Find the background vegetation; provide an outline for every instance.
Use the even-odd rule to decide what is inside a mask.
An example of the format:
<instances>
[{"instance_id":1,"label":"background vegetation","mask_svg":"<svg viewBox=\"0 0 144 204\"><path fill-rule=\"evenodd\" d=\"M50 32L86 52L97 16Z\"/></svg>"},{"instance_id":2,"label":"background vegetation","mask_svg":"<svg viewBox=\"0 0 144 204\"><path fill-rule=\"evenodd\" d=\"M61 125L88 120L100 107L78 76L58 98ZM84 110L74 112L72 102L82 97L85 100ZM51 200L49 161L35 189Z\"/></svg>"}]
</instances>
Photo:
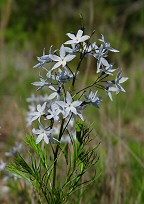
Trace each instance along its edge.
<instances>
[{"instance_id":1,"label":"background vegetation","mask_svg":"<svg viewBox=\"0 0 144 204\"><path fill-rule=\"evenodd\" d=\"M88 121L94 121L94 135L96 135L96 142L101 142L99 149L98 178L92 186L84 191L82 200L80 202L85 204L140 204L144 203L144 113L143 105L144 97L144 81L143 77L144 69L144 0L60 0L43 0L39 1L35 0L0 0L0 13L1 17L0 24L0 127L0 158L4 158L4 152L9 150L16 141L22 141L28 131L25 120L27 108L26 98L30 96L35 90L31 83L36 80L38 76L38 72L32 69L36 62L36 56L40 56L44 47L49 48L52 44L56 50L66 38L65 33L72 31L77 31L81 24L79 13L83 14L86 30L90 34L95 28L96 32L95 39L96 41L103 33L107 41L110 41L113 47L120 50L120 54L114 55L114 59L119 67L123 67L125 76L129 76L129 81L125 84L126 94L121 94L114 98L114 102L112 104L107 97L104 97L104 102L99 110L89 109L87 113L88 117ZM1 177L0 184L0 203L31 203L29 199L25 200L22 194L24 188L19 192L4 188L5 184ZM93 61L89 60L83 68L83 78L82 85L93 79L95 71L95 65ZM77 203L77 194L72 199L71 203Z\"/></svg>"}]
</instances>

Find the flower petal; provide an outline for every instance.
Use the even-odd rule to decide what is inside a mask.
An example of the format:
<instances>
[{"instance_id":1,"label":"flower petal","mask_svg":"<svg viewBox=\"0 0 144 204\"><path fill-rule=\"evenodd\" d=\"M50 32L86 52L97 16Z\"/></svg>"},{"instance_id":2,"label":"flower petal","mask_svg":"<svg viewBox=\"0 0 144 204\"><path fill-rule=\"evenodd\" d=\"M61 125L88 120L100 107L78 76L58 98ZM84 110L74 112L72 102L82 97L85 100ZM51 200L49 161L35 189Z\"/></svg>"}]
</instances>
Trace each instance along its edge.
<instances>
[{"instance_id":1,"label":"flower petal","mask_svg":"<svg viewBox=\"0 0 144 204\"><path fill-rule=\"evenodd\" d=\"M128 80L128 77L122 77L119 81L119 83L123 83Z\"/></svg>"},{"instance_id":2,"label":"flower petal","mask_svg":"<svg viewBox=\"0 0 144 204\"><path fill-rule=\"evenodd\" d=\"M72 112L76 115L77 115L77 111L75 107L71 106L70 108L71 112Z\"/></svg>"},{"instance_id":3,"label":"flower petal","mask_svg":"<svg viewBox=\"0 0 144 204\"><path fill-rule=\"evenodd\" d=\"M33 134L40 134L42 132L38 129L33 128L32 131Z\"/></svg>"},{"instance_id":4,"label":"flower petal","mask_svg":"<svg viewBox=\"0 0 144 204\"><path fill-rule=\"evenodd\" d=\"M72 60L77 56L75 55L69 55L69 54L65 57L65 61L68 62Z\"/></svg>"},{"instance_id":5,"label":"flower petal","mask_svg":"<svg viewBox=\"0 0 144 204\"><path fill-rule=\"evenodd\" d=\"M37 109L40 113L42 109L42 106L39 104L37 105Z\"/></svg>"},{"instance_id":6,"label":"flower petal","mask_svg":"<svg viewBox=\"0 0 144 204\"><path fill-rule=\"evenodd\" d=\"M48 115L47 114L46 119L50 120L49 119L53 118L53 116L52 115Z\"/></svg>"},{"instance_id":7,"label":"flower petal","mask_svg":"<svg viewBox=\"0 0 144 204\"><path fill-rule=\"evenodd\" d=\"M69 106L67 109L66 107L64 114L64 118L65 118L69 115L70 111L70 110Z\"/></svg>"},{"instance_id":8,"label":"flower petal","mask_svg":"<svg viewBox=\"0 0 144 204\"><path fill-rule=\"evenodd\" d=\"M117 88L115 87L110 87L109 86L108 91L116 92L117 90Z\"/></svg>"},{"instance_id":9,"label":"flower petal","mask_svg":"<svg viewBox=\"0 0 144 204\"><path fill-rule=\"evenodd\" d=\"M55 55L49 54L49 58L53 60L54 61L60 61L61 59L59 56Z\"/></svg>"},{"instance_id":10,"label":"flower petal","mask_svg":"<svg viewBox=\"0 0 144 204\"><path fill-rule=\"evenodd\" d=\"M100 60L103 65L107 67L108 65L109 67L109 65L108 61L104 58L102 56L101 60Z\"/></svg>"},{"instance_id":11,"label":"flower petal","mask_svg":"<svg viewBox=\"0 0 144 204\"><path fill-rule=\"evenodd\" d=\"M82 101L74 101L74 103L73 101L71 105L75 107L77 107L81 105L82 103Z\"/></svg>"},{"instance_id":12,"label":"flower petal","mask_svg":"<svg viewBox=\"0 0 144 204\"><path fill-rule=\"evenodd\" d=\"M48 99L51 100L57 96L57 93L55 92L51 94L48 96Z\"/></svg>"},{"instance_id":13,"label":"flower petal","mask_svg":"<svg viewBox=\"0 0 144 204\"><path fill-rule=\"evenodd\" d=\"M50 89L54 91L58 91L52 86L49 86L49 90Z\"/></svg>"},{"instance_id":14,"label":"flower petal","mask_svg":"<svg viewBox=\"0 0 144 204\"><path fill-rule=\"evenodd\" d=\"M82 30L78 30L76 37L78 38L82 38L81 37L83 33L83 31Z\"/></svg>"},{"instance_id":15,"label":"flower petal","mask_svg":"<svg viewBox=\"0 0 144 204\"><path fill-rule=\"evenodd\" d=\"M71 39L74 39L75 37L75 35L70 33L65 34Z\"/></svg>"},{"instance_id":16,"label":"flower petal","mask_svg":"<svg viewBox=\"0 0 144 204\"><path fill-rule=\"evenodd\" d=\"M68 104L71 104L72 100L72 98L69 92L67 90L66 100Z\"/></svg>"},{"instance_id":17,"label":"flower petal","mask_svg":"<svg viewBox=\"0 0 144 204\"><path fill-rule=\"evenodd\" d=\"M44 83L42 82L33 82L32 84L35 86L44 86Z\"/></svg>"},{"instance_id":18,"label":"flower petal","mask_svg":"<svg viewBox=\"0 0 144 204\"><path fill-rule=\"evenodd\" d=\"M56 101L56 103L62 107L62 108L67 107L67 103L66 103L62 101Z\"/></svg>"},{"instance_id":19,"label":"flower petal","mask_svg":"<svg viewBox=\"0 0 144 204\"><path fill-rule=\"evenodd\" d=\"M84 119L81 113L77 113L77 114L81 119L82 120L84 121Z\"/></svg>"},{"instance_id":20,"label":"flower petal","mask_svg":"<svg viewBox=\"0 0 144 204\"><path fill-rule=\"evenodd\" d=\"M75 44L76 42L76 40L69 40L64 43L65 44Z\"/></svg>"},{"instance_id":21,"label":"flower petal","mask_svg":"<svg viewBox=\"0 0 144 204\"><path fill-rule=\"evenodd\" d=\"M49 140L46 134L44 134L44 140L46 143L47 145L49 142Z\"/></svg>"},{"instance_id":22,"label":"flower petal","mask_svg":"<svg viewBox=\"0 0 144 204\"><path fill-rule=\"evenodd\" d=\"M111 92L107 92L107 94L109 97L111 101L113 101Z\"/></svg>"},{"instance_id":23,"label":"flower petal","mask_svg":"<svg viewBox=\"0 0 144 204\"><path fill-rule=\"evenodd\" d=\"M52 68L53 71L55 69L62 65L62 61L60 61L56 63Z\"/></svg>"},{"instance_id":24,"label":"flower petal","mask_svg":"<svg viewBox=\"0 0 144 204\"><path fill-rule=\"evenodd\" d=\"M39 141L40 143L43 138L43 134L40 134L36 140L36 145L37 143L38 145Z\"/></svg>"},{"instance_id":25,"label":"flower petal","mask_svg":"<svg viewBox=\"0 0 144 204\"><path fill-rule=\"evenodd\" d=\"M91 36L85 35L83 36L79 39L79 42L83 42L89 39L90 37Z\"/></svg>"},{"instance_id":26,"label":"flower petal","mask_svg":"<svg viewBox=\"0 0 144 204\"><path fill-rule=\"evenodd\" d=\"M63 58L65 57L65 48L63 44L62 45L60 49L60 57Z\"/></svg>"}]
</instances>

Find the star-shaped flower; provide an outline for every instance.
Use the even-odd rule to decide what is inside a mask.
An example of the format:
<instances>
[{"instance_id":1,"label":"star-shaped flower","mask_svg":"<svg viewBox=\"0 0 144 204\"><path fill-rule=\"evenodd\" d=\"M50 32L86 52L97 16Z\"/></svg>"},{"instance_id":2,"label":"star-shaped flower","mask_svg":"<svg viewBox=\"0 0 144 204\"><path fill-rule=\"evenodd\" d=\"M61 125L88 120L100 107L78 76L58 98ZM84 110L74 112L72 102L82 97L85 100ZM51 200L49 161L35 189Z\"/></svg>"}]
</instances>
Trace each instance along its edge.
<instances>
[{"instance_id":1,"label":"star-shaped flower","mask_svg":"<svg viewBox=\"0 0 144 204\"><path fill-rule=\"evenodd\" d=\"M49 90L50 88L53 92L54 93L50 94L48 98L50 99L48 100L51 100L55 98L55 97L60 100L61 94L61 87L57 87L59 88L57 89L52 86L49 86Z\"/></svg>"},{"instance_id":2,"label":"star-shaped flower","mask_svg":"<svg viewBox=\"0 0 144 204\"><path fill-rule=\"evenodd\" d=\"M108 64L110 65L106 66L101 65L100 69L99 67L99 72L104 72L104 73L109 75L113 75L113 72L117 70L115 69L113 69L113 64Z\"/></svg>"},{"instance_id":3,"label":"star-shaped flower","mask_svg":"<svg viewBox=\"0 0 144 204\"><path fill-rule=\"evenodd\" d=\"M88 100L85 102L88 102L96 107L98 107L99 109L99 105L102 100L100 99L102 98L97 96L98 91L95 92L95 93L90 90L90 92L88 96L85 95L85 98Z\"/></svg>"},{"instance_id":4,"label":"star-shaped flower","mask_svg":"<svg viewBox=\"0 0 144 204\"><path fill-rule=\"evenodd\" d=\"M121 91L126 92L125 90L121 85L121 83L123 83L128 80L128 77L122 77L122 71L119 71L117 76L114 82L116 86L117 90L116 94L117 94Z\"/></svg>"},{"instance_id":5,"label":"star-shaped flower","mask_svg":"<svg viewBox=\"0 0 144 204\"><path fill-rule=\"evenodd\" d=\"M52 134L52 129L49 128L45 129L43 128L45 127L39 126L39 129L37 129L33 128L32 131L34 134L38 135L38 138L36 140L36 144L40 143L42 140L42 139L48 144L52 138L50 137L52 137L51 132Z\"/></svg>"},{"instance_id":6,"label":"star-shaped flower","mask_svg":"<svg viewBox=\"0 0 144 204\"><path fill-rule=\"evenodd\" d=\"M41 115L42 117L45 113L46 106L46 102L41 106L39 103L37 106L37 111L33 112L29 114L31 117L31 122L33 122L33 121L38 119L39 123L40 121Z\"/></svg>"},{"instance_id":7,"label":"star-shaped flower","mask_svg":"<svg viewBox=\"0 0 144 204\"><path fill-rule=\"evenodd\" d=\"M33 68L42 68L46 62L47 63L52 62L52 60L49 56L51 54L55 54L53 53L57 52L52 50L52 46L51 45L49 52L49 53L47 56L46 51L44 47L43 54L43 55L39 57L37 57L37 58L39 62L39 63L34 66Z\"/></svg>"},{"instance_id":8,"label":"star-shaped flower","mask_svg":"<svg viewBox=\"0 0 144 204\"><path fill-rule=\"evenodd\" d=\"M69 92L67 92L66 97L66 102L62 101L57 101L56 103L62 107L64 111L64 118L68 117L69 114L72 113L75 115L77 115L83 120L84 120L82 115L79 111L78 108L82 103L82 101L77 101L79 100L75 101L72 101L72 98Z\"/></svg>"},{"instance_id":9,"label":"star-shaped flower","mask_svg":"<svg viewBox=\"0 0 144 204\"><path fill-rule=\"evenodd\" d=\"M59 121L59 115L61 112L61 110L58 105L54 103L55 104L51 104L51 109L48 110L48 114L49 113L46 117L46 119L52 119L53 117L54 121Z\"/></svg>"},{"instance_id":10,"label":"star-shaped flower","mask_svg":"<svg viewBox=\"0 0 144 204\"><path fill-rule=\"evenodd\" d=\"M111 101L113 101L112 94L112 92L116 93L118 91L116 87L113 86L113 83L108 82L108 86L106 88L106 92L109 97Z\"/></svg>"},{"instance_id":11,"label":"star-shaped flower","mask_svg":"<svg viewBox=\"0 0 144 204\"><path fill-rule=\"evenodd\" d=\"M70 54L66 55L66 53L64 45L62 44L61 48L60 49L60 56L54 55L49 55L49 56L53 61L58 62L52 67L52 71L53 70L61 66L64 67L66 66L67 62L71 61L72 60L76 57L76 55L72 55Z\"/></svg>"},{"instance_id":12,"label":"star-shaped flower","mask_svg":"<svg viewBox=\"0 0 144 204\"><path fill-rule=\"evenodd\" d=\"M31 83L35 86L39 86L40 87L36 90L39 90L43 88L44 86L51 85L49 84L51 83L47 82L47 78L46 81L39 73L40 81Z\"/></svg>"},{"instance_id":13,"label":"star-shaped flower","mask_svg":"<svg viewBox=\"0 0 144 204\"><path fill-rule=\"evenodd\" d=\"M83 35L83 31L82 30L78 30L78 31L76 35L69 33L67 33L67 35L71 40L66 41L64 44L77 44L85 41L89 39L91 37L87 35L81 36Z\"/></svg>"},{"instance_id":14,"label":"star-shaped flower","mask_svg":"<svg viewBox=\"0 0 144 204\"><path fill-rule=\"evenodd\" d=\"M66 71L62 71L59 67L58 72L58 73L56 77L55 78L58 82L58 83L62 84L67 82L68 81L73 78L73 76L65 66L64 70Z\"/></svg>"},{"instance_id":15,"label":"star-shaped flower","mask_svg":"<svg viewBox=\"0 0 144 204\"><path fill-rule=\"evenodd\" d=\"M102 38L98 40L104 43L103 44L105 48L106 49L112 52L119 52L119 51L111 47L111 44L108 42L106 42L103 35L102 36L101 34Z\"/></svg>"}]
</instances>

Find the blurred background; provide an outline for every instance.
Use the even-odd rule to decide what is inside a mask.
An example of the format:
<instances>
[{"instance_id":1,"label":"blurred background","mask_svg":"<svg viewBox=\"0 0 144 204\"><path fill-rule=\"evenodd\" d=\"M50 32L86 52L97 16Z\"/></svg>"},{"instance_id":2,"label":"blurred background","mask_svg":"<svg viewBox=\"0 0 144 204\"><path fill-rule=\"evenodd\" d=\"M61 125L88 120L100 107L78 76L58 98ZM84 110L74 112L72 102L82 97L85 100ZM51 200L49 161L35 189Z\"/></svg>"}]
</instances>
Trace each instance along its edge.
<instances>
[{"instance_id":1,"label":"blurred background","mask_svg":"<svg viewBox=\"0 0 144 204\"><path fill-rule=\"evenodd\" d=\"M80 13L83 15L87 35L95 29L96 33L93 39L97 41L103 33L105 40L111 42L112 47L120 50L120 53L112 55L112 61L115 61L117 66L122 68L124 72L123 75L130 78L124 85L127 93L117 95L112 103L106 96L104 99L102 105L99 110L89 108L87 112L88 120L95 122L94 128L94 132L97 138L101 143L99 147L98 178L84 193L81 203L88 204L144 204L144 110L143 106L144 100L144 0L43 0L39 1L35 0L0 0L0 128L0 159L6 160L4 153L10 149L15 143L15 141L22 141L28 131L26 125L25 119L28 108L26 98L31 96L32 93L36 93L36 89L30 84L37 80L39 71L33 69L32 67L37 63L36 56L41 56L44 47L48 50L52 44L56 50L67 38L65 34L72 31L77 32L81 25ZM13 192L6 186L1 175L0 184L0 203L31 203L28 201L21 201L21 192ZM87 61L83 74L83 85L93 79L95 69L93 61ZM73 203L77 203L75 197Z\"/></svg>"}]
</instances>

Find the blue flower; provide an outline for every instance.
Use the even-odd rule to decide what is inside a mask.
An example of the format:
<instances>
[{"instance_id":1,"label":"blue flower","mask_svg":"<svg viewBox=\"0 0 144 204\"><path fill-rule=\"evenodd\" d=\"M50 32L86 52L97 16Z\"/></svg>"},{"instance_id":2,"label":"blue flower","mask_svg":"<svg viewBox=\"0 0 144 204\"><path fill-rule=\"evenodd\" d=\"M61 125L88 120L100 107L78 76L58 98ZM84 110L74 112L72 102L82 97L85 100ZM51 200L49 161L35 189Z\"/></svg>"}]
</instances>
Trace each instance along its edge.
<instances>
[{"instance_id":1,"label":"blue flower","mask_svg":"<svg viewBox=\"0 0 144 204\"><path fill-rule=\"evenodd\" d=\"M67 62L71 61L72 60L77 56L75 55L69 55L71 54L66 55L66 53L64 45L62 45L60 49L60 56L54 55L50 54L52 55L49 55L52 60L53 61L58 62L52 67L52 71L53 70L61 66L64 67L66 66Z\"/></svg>"},{"instance_id":2,"label":"blue flower","mask_svg":"<svg viewBox=\"0 0 144 204\"><path fill-rule=\"evenodd\" d=\"M64 111L64 118L68 117L70 114L71 113L75 114L73 115L77 115L83 120L84 120L82 115L79 111L78 108L82 103L82 101L77 101L79 100L75 101L72 101L72 98L69 92L67 92L66 97L66 102L62 101L57 101L56 103L62 107Z\"/></svg>"},{"instance_id":3,"label":"blue flower","mask_svg":"<svg viewBox=\"0 0 144 204\"><path fill-rule=\"evenodd\" d=\"M83 35L83 31L82 30L78 30L78 31L76 35L69 33L67 33L67 35L71 40L66 41L64 44L77 44L85 41L89 39L91 37L87 35L81 36Z\"/></svg>"}]
</instances>

